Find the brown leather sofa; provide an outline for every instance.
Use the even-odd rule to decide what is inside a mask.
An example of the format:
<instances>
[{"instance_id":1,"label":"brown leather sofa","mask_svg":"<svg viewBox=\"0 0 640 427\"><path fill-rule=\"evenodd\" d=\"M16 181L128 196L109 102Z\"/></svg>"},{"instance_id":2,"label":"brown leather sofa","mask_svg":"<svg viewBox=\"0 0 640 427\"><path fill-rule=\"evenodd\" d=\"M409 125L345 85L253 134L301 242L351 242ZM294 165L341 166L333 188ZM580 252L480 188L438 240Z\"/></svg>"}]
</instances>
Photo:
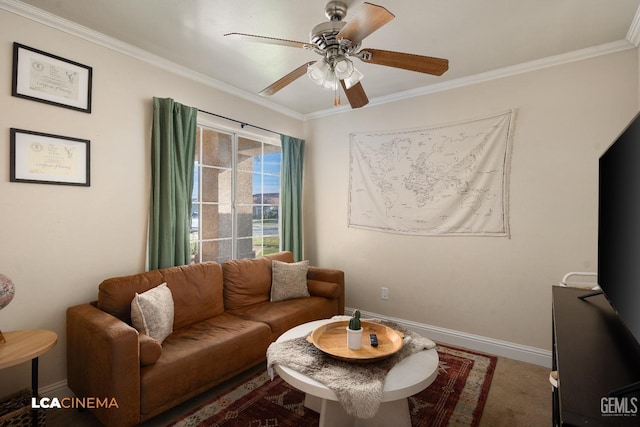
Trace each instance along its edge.
<instances>
[{"instance_id":1,"label":"brown leather sofa","mask_svg":"<svg viewBox=\"0 0 640 427\"><path fill-rule=\"evenodd\" d=\"M342 271L309 266L307 274L307 286L311 296L271 302L270 297L272 259L293 263L293 255L289 251L258 258L228 261L222 264L211 262L156 270L130 276L107 279L99 285L98 301L67 308L67 367L68 385L77 396L112 403L106 407L92 409L99 420L107 426L123 427L138 424L264 361L268 345L285 331L299 324L344 313L344 275ZM131 302L136 293L142 293L166 282L171 291L174 307L173 331L161 344L132 327ZM112 405L114 397L118 407Z\"/></svg>"}]
</instances>

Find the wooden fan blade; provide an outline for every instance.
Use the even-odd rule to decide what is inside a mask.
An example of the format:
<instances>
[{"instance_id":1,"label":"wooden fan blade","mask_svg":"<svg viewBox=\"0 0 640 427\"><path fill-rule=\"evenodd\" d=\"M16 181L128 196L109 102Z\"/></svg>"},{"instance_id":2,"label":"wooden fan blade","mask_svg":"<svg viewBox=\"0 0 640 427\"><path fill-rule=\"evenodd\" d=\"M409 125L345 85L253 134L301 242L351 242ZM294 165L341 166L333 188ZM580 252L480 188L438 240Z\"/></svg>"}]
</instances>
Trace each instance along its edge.
<instances>
[{"instance_id":1,"label":"wooden fan blade","mask_svg":"<svg viewBox=\"0 0 640 427\"><path fill-rule=\"evenodd\" d=\"M448 70L448 60L444 59L405 53L375 49L362 49L357 55L365 62L413 71L440 76Z\"/></svg>"},{"instance_id":2,"label":"wooden fan blade","mask_svg":"<svg viewBox=\"0 0 640 427\"><path fill-rule=\"evenodd\" d=\"M342 79L340 82L350 104L352 108L359 108L369 103L369 101L363 87L360 82L347 89L345 84Z\"/></svg>"},{"instance_id":3,"label":"wooden fan blade","mask_svg":"<svg viewBox=\"0 0 640 427\"><path fill-rule=\"evenodd\" d=\"M309 66L317 61L310 61L297 68L283 77L258 93L263 96L270 96L276 93L283 88L296 80L302 76L306 74L308 66Z\"/></svg>"},{"instance_id":4,"label":"wooden fan blade","mask_svg":"<svg viewBox=\"0 0 640 427\"><path fill-rule=\"evenodd\" d=\"M347 22L340 32L336 36L337 40L345 39L350 41L352 46L359 44L363 39L396 17L384 7L365 2L357 11L355 16Z\"/></svg>"},{"instance_id":5,"label":"wooden fan blade","mask_svg":"<svg viewBox=\"0 0 640 427\"><path fill-rule=\"evenodd\" d=\"M244 41L278 45L299 48L313 49L317 47L312 44L303 42L277 38L241 33L228 33L223 36L231 39Z\"/></svg>"}]
</instances>

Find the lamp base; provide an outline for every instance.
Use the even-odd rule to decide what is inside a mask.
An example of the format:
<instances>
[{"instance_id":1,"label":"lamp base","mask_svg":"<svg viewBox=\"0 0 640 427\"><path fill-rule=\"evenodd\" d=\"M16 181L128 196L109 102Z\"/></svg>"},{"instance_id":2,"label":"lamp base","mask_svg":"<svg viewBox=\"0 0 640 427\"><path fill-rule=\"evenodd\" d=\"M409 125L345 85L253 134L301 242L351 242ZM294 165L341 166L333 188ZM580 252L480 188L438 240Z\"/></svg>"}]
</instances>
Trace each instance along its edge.
<instances>
[{"instance_id":1,"label":"lamp base","mask_svg":"<svg viewBox=\"0 0 640 427\"><path fill-rule=\"evenodd\" d=\"M0 345L6 343L6 339L4 337L1 331L0 332Z\"/></svg>"}]
</instances>

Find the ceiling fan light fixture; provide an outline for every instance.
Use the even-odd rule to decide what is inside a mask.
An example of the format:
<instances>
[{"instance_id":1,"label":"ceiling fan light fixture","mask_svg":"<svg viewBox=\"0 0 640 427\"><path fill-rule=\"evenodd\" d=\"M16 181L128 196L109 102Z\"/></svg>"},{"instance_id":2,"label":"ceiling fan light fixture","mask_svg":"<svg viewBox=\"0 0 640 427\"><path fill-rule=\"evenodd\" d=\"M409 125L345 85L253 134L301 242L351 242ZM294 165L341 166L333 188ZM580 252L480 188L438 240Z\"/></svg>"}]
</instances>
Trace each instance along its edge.
<instances>
[{"instance_id":1,"label":"ceiling fan light fixture","mask_svg":"<svg viewBox=\"0 0 640 427\"><path fill-rule=\"evenodd\" d=\"M322 61L318 61L308 66L307 70L307 74L310 79L316 84L321 85L327 74L330 70L329 64L324 60Z\"/></svg>"},{"instance_id":2,"label":"ceiling fan light fixture","mask_svg":"<svg viewBox=\"0 0 640 427\"><path fill-rule=\"evenodd\" d=\"M336 76L334 71L330 68L326 74L324 79L322 80L321 85L323 88L329 90L334 91L338 85L339 81L339 80Z\"/></svg>"},{"instance_id":3,"label":"ceiling fan light fixture","mask_svg":"<svg viewBox=\"0 0 640 427\"><path fill-rule=\"evenodd\" d=\"M307 74L311 81L327 90L335 90L338 84L340 79L337 78L334 67L330 66L325 60L321 61L318 61L307 67Z\"/></svg>"},{"instance_id":4,"label":"ceiling fan light fixture","mask_svg":"<svg viewBox=\"0 0 640 427\"><path fill-rule=\"evenodd\" d=\"M343 80L347 89L351 88L363 78L363 74L356 69L352 61L343 55L339 55L336 59L331 61L331 65L327 60L318 61L308 66L307 70L307 74L311 81L325 89L335 91L339 86L340 80Z\"/></svg>"},{"instance_id":5,"label":"ceiling fan light fixture","mask_svg":"<svg viewBox=\"0 0 640 427\"><path fill-rule=\"evenodd\" d=\"M353 73L355 68L351 60L340 54L335 60L334 65L334 70L336 75L338 79L342 80L348 77Z\"/></svg>"},{"instance_id":6,"label":"ceiling fan light fixture","mask_svg":"<svg viewBox=\"0 0 640 427\"><path fill-rule=\"evenodd\" d=\"M355 85L362 80L363 76L364 77L362 73L354 67L352 72L351 75L343 79L346 89L349 89Z\"/></svg>"},{"instance_id":7,"label":"ceiling fan light fixture","mask_svg":"<svg viewBox=\"0 0 640 427\"><path fill-rule=\"evenodd\" d=\"M396 17L384 7L365 1L359 8L355 16L347 22L344 21L348 6L346 0L336 0L327 2L325 13L329 20L321 23L312 28L308 43L272 37L240 33L227 33L225 37L242 39L242 40L300 48L314 52L323 58L318 61L310 61L300 66L261 91L260 95L270 96L292 83L306 73L314 83L326 89L334 91L334 105L340 105L340 90L342 87L352 108L360 108L369 102L363 87L359 84L364 75L353 66L352 58L357 58L363 62L439 76L449 69L448 59L430 57L421 55L376 49L359 50L363 40Z\"/></svg>"}]
</instances>

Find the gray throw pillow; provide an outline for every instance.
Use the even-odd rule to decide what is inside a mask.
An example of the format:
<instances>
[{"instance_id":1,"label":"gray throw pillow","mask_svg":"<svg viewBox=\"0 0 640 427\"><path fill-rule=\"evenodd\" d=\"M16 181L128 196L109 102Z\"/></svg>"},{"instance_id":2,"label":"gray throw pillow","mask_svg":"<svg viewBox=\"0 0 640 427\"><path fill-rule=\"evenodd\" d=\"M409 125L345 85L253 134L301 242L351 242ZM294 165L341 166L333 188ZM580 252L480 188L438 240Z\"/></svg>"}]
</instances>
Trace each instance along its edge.
<instances>
[{"instance_id":1,"label":"gray throw pillow","mask_svg":"<svg viewBox=\"0 0 640 427\"><path fill-rule=\"evenodd\" d=\"M308 260L301 261L296 263L289 263L276 260L272 260L272 274L271 301L277 301L310 296L307 285L307 272L309 264Z\"/></svg>"},{"instance_id":2,"label":"gray throw pillow","mask_svg":"<svg viewBox=\"0 0 640 427\"><path fill-rule=\"evenodd\" d=\"M140 294L136 293L131 305L131 317L133 326L141 333L149 336L161 343L173 331L174 305L171 292L166 283L164 283L158 286Z\"/></svg>"}]
</instances>

